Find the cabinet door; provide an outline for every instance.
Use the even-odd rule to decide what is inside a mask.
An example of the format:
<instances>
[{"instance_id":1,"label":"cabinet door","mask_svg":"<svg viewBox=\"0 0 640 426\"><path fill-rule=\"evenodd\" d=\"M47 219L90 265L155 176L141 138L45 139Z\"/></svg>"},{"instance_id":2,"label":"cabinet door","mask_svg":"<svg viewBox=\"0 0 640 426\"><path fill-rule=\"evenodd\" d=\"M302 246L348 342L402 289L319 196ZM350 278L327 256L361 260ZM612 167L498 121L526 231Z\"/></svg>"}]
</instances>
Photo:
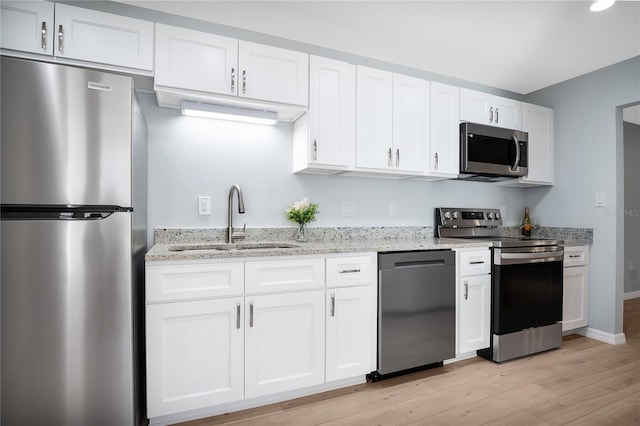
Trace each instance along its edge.
<instances>
[{"instance_id":1,"label":"cabinet door","mask_svg":"<svg viewBox=\"0 0 640 426\"><path fill-rule=\"evenodd\" d=\"M430 99L430 132L429 145L428 174L437 176L456 177L459 173L459 159L460 143L459 138L460 88L435 82L431 82Z\"/></svg>"},{"instance_id":2,"label":"cabinet door","mask_svg":"<svg viewBox=\"0 0 640 426\"><path fill-rule=\"evenodd\" d=\"M308 106L309 54L243 41L239 41L239 80L238 95L242 97L291 104Z\"/></svg>"},{"instance_id":3,"label":"cabinet door","mask_svg":"<svg viewBox=\"0 0 640 426\"><path fill-rule=\"evenodd\" d=\"M564 268L563 275L563 313L562 330L565 331L587 326L588 324L588 291L589 283L588 266L581 266L577 267L572 267Z\"/></svg>"},{"instance_id":4,"label":"cabinet door","mask_svg":"<svg viewBox=\"0 0 640 426\"><path fill-rule=\"evenodd\" d=\"M492 107L494 108L493 123L496 126L510 129L521 130L522 128L522 102L511 99L496 96L492 96Z\"/></svg>"},{"instance_id":5,"label":"cabinet door","mask_svg":"<svg viewBox=\"0 0 640 426\"><path fill-rule=\"evenodd\" d=\"M45 1L3 1L0 5L1 22L0 29L0 48L16 50L27 52L53 55L54 15L54 3Z\"/></svg>"},{"instance_id":6,"label":"cabinet door","mask_svg":"<svg viewBox=\"0 0 640 426\"><path fill-rule=\"evenodd\" d=\"M310 56L309 129L310 158L307 160L311 163L347 167L352 167L355 149L355 66L345 62L314 56Z\"/></svg>"},{"instance_id":7,"label":"cabinet door","mask_svg":"<svg viewBox=\"0 0 640 426\"><path fill-rule=\"evenodd\" d=\"M374 323L371 316L373 307L371 300L371 288L367 286L332 289L326 292L327 297L326 302L326 380L331 381L353 377L370 373L375 367L372 362Z\"/></svg>"},{"instance_id":8,"label":"cabinet door","mask_svg":"<svg viewBox=\"0 0 640 426\"><path fill-rule=\"evenodd\" d=\"M553 110L545 107L524 103L522 105L522 130L528 133L528 176L522 178L522 181L526 182L546 184L553 184L554 169L553 152L554 141L553 128Z\"/></svg>"},{"instance_id":9,"label":"cabinet door","mask_svg":"<svg viewBox=\"0 0 640 426\"><path fill-rule=\"evenodd\" d=\"M56 56L151 71L153 67L154 24L151 22L57 3L55 7L56 32L54 53Z\"/></svg>"},{"instance_id":10,"label":"cabinet door","mask_svg":"<svg viewBox=\"0 0 640 426\"><path fill-rule=\"evenodd\" d=\"M356 167L383 169L391 169L393 164L392 153L392 73L362 66L357 66L356 115Z\"/></svg>"},{"instance_id":11,"label":"cabinet door","mask_svg":"<svg viewBox=\"0 0 640 426\"><path fill-rule=\"evenodd\" d=\"M238 40L213 34L160 24L156 24L155 75L154 83L158 85L199 91L233 95L237 95L237 82Z\"/></svg>"},{"instance_id":12,"label":"cabinet door","mask_svg":"<svg viewBox=\"0 0 640 426\"><path fill-rule=\"evenodd\" d=\"M483 124L493 124L493 107L491 104L491 100L492 96L489 94L473 90L462 88L459 93L460 105L459 120Z\"/></svg>"},{"instance_id":13,"label":"cabinet door","mask_svg":"<svg viewBox=\"0 0 640 426\"><path fill-rule=\"evenodd\" d=\"M459 316L458 341L458 353L465 353L488 347L490 342L490 299L491 279L491 275L479 275L459 278L458 300Z\"/></svg>"},{"instance_id":14,"label":"cabinet door","mask_svg":"<svg viewBox=\"0 0 640 426\"><path fill-rule=\"evenodd\" d=\"M271 295L247 297L245 311L245 398L251 398L324 383L324 290Z\"/></svg>"},{"instance_id":15,"label":"cabinet door","mask_svg":"<svg viewBox=\"0 0 640 426\"><path fill-rule=\"evenodd\" d=\"M150 418L239 400L243 399L243 332L244 325L241 317L243 298L233 298L231 299L211 300L148 305L146 310L147 413Z\"/></svg>"},{"instance_id":16,"label":"cabinet door","mask_svg":"<svg viewBox=\"0 0 640 426\"><path fill-rule=\"evenodd\" d=\"M397 170L417 172L423 172L425 168L429 138L429 82L418 78L393 73L393 167Z\"/></svg>"}]
</instances>

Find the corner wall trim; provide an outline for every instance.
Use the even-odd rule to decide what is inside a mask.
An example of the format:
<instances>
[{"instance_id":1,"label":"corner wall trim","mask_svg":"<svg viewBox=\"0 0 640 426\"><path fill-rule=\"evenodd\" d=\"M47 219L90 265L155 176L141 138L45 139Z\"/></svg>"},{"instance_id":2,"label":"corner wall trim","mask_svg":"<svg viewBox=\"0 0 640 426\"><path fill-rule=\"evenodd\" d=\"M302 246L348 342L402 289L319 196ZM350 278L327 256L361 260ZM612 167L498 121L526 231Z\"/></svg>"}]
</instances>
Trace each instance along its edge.
<instances>
[{"instance_id":1,"label":"corner wall trim","mask_svg":"<svg viewBox=\"0 0 640 426\"><path fill-rule=\"evenodd\" d=\"M621 345L626 343L626 338L624 333L613 334L604 332L603 331L587 327L577 332L586 337L591 338L595 340L601 341L608 344L615 345Z\"/></svg>"}]
</instances>

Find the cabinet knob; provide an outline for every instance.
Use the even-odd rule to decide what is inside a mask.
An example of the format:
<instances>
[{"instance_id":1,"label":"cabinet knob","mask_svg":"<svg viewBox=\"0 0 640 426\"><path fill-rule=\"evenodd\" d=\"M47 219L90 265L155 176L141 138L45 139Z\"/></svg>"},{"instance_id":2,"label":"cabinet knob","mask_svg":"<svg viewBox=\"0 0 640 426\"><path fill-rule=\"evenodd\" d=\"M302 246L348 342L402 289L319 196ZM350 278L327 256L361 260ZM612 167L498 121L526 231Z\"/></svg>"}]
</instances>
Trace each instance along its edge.
<instances>
[{"instance_id":1,"label":"cabinet knob","mask_svg":"<svg viewBox=\"0 0 640 426\"><path fill-rule=\"evenodd\" d=\"M435 170L438 170L439 164L439 159L437 151L434 156L435 160L434 166Z\"/></svg>"},{"instance_id":2,"label":"cabinet knob","mask_svg":"<svg viewBox=\"0 0 640 426\"><path fill-rule=\"evenodd\" d=\"M490 113L489 121L492 122L493 122L493 118L494 114L493 107L490 107L489 111Z\"/></svg>"},{"instance_id":3,"label":"cabinet knob","mask_svg":"<svg viewBox=\"0 0 640 426\"><path fill-rule=\"evenodd\" d=\"M246 94L246 90L247 86L246 81L246 70L243 70L242 73L242 91L243 95Z\"/></svg>"},{"instance_id":4,"label":"cabinet knob","mask_svg":"<svg viewBox=\"0 0 640 426\"><path fill-rule=\"evenodd\" d=\"M334 317L335 315L335 293L331 293L331 317Z\"/></svg>"},{"instance_id":5,"label":"cabinet knob","mask_svg":"<svg viewBox=\"0 0 640 426\"><path fill-rule=\"evenodd\" d=\"M400 155L399 149L396 149L396 168L398 168L399 167Z\"/></svg>"},{"instance_id":6,"label":"cabinet knob","mask_svg":"<svg viewBox=\"0 0 640 426\"><path fill-rule=\"evenodd\" d=\"M499 121L499 111L497 107L495 110L495 123L497 124Z\"/></svg>"},{"instance_id":7,"label":"cabinet knob","mask_svg":"<svg viewBox=\"0 0 640 426\"><path fill-rule=\"evenodd\" d=\"M235 94L235 68L232 67L231 70L231 94Z\"/></svg>"},{"instance_id":8,"label":"cabinet knob","mask_svg":"<svg viewBox=\"0 0 640 426\"><path fill-rule=\"evenodd\" d=\"M254 321L254 309L253 302L250 302L250 318L249 322L250 327L253 327Z\"/></svg>"},{"instance_id":9,"label":"cabinet knob","mask_svg":"<svg viewBox=\"0 0 640 426\"><path fill-rule=\"evenodd\" d=\"M241 328L241 304L239 301L237 304L237 312L236 328L239 329Z\"/></svg>"},{"instance_id":10,"label":"cabinet knob","mask_svg":"<svg viewBox=\"0 0 640 426\"><path fill-rule=\"evenodd\" d=\"M390 146L388 149L388 167L391 168L393 163L392 160L392 149Z\"/></svg>"},{"instance_id":11,"label":"cabinet knob","mask_svg":"<svg viewBox=\"0 0 640 426\"><path fill-rule=\"evenodd\" d=\"M465 280L464 283L464 299L467 300L468 300L468 281Z\"/></svg>"},{"instance_id":12,"label":"cabinet knob","mask_svg":"<svg viewBox=\"0 0 640 426\"><path fill-rule=\"evenodd\" d=\"M314 139L313 146L313 152L312 157L313 155L313 160L317 160L317 139Z\"/></svg>"}]
</instances>

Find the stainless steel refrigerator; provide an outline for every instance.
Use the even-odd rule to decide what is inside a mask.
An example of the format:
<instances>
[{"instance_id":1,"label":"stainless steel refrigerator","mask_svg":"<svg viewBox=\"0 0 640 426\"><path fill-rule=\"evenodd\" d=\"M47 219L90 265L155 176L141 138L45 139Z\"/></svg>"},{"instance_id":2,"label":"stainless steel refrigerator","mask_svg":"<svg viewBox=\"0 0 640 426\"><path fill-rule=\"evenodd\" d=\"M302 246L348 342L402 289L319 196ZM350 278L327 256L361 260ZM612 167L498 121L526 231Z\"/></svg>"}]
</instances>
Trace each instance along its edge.
<instances>
[{"instance_id":1,"label":"stainless steel refrigerator","mask_svg":"<svg viewBox=\"0 0 640 426\"><path fill-rule=\"evenodd\" d=\"M137 103L131 77L47 63L2 57L0 66L1 116L1 289L0 293L1 343L1 425L133 425L143 421L141 369L143 312L141 307L144 284L143 260L146 247L146 123Z\"/></svg>"}]
</instances>

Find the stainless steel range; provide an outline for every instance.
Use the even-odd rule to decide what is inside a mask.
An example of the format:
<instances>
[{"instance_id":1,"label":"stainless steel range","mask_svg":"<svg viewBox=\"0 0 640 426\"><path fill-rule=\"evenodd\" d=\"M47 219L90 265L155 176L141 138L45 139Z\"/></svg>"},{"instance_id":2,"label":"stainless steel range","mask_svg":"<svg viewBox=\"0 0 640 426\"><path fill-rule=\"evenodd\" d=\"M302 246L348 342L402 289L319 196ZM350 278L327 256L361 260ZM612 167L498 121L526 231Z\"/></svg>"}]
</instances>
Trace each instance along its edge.
<instances>
[{"instance_id":1,"label":"stainless steel range","mask_svg":"<svg viewBox=\"0 0 640 426\"><path fill-rule=\"evenodd\" d=\"M539 352L560 347L562 342L562 301L564 240L540 239L525 237L511 237L500 235L501 217L499 209L435 208L435 231L437 236L443 238L457 238L480 239L492 242L491 337L490 347L477 351L479 355L497 362L501 362Z\"/></svg>"}]
</instances>

